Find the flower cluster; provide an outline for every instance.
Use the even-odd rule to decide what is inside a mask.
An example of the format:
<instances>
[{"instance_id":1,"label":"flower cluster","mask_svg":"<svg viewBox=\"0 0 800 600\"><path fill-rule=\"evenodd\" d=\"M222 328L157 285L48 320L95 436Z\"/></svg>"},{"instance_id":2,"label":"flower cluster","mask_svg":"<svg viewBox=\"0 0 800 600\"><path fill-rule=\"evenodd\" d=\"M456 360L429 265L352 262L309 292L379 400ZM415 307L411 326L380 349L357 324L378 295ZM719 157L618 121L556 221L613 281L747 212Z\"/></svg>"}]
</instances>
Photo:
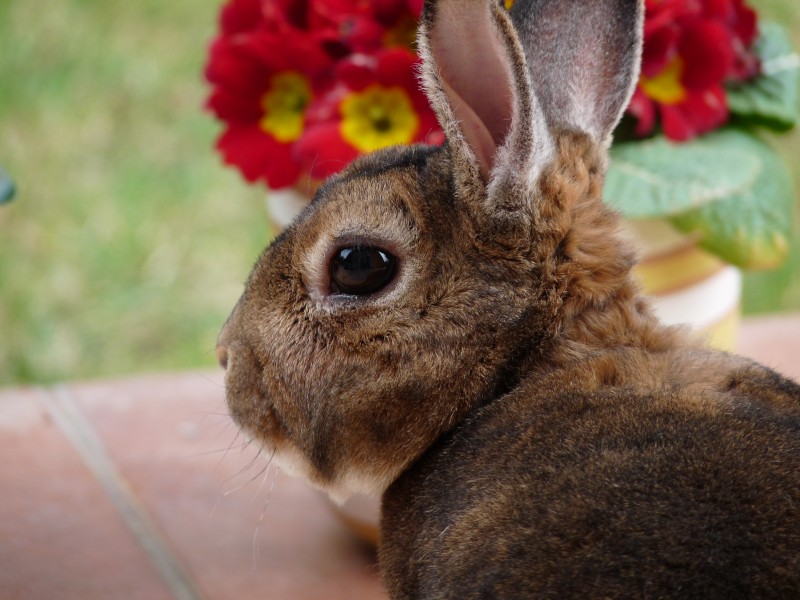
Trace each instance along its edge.
<instances>
[{"instance_id":1,"label":"flower cluster","mask_svg":"<svg viewBox=\"0 0 800 600\"><path fill-rule=\"evenodd\" d=\"M216 145L227 163L237 166L248 182L264 181L271 189L295 185L302 172L319 179L339 170L359 154L390 145L425 141L433 144L443 140L437 122L413 75L417 59L412 45L422 0L231 0L222 8L219 35L212 43L205 75L213 87L206 104L226 126Z\"/></svg>"},{"instance_id":2,"label":"flower cluster","mask_svg":"<svg viewBox=\"0 0 800 600\"><path fill-rule=\"evenodd\" d=\"M645 38L641 77L628 111L638 119L637 133L643 135L653 131L658 115L664 134L670 139L683 141L717 128L727 122L729 116L724 84L750 79L759 73L760 65L752 47L757 34L756 13L741 0L646 0Z\"/></svg>"},{"instance_id":3,"label":"flower cluster","mask_svg":"<svg viewBox=\"0 0 800 600\"><path fill-rule=\"evenodd\" d=\"M434 116L415 79L414 35L423 0L229 0L221 11L219 36L212 42L205 74L213 89L206 104L226 126L216 145L227 163L237 166L248 182L264 181L271 189L295 185L302 172L319 179L336 172L358 155L389 145L418 142L439 143L443 138ZM760 66L752 48L756 33L756 14L740 0L646 0L645 43L641 78L629 108L639 135L651 134L659 122L666 137L683 141L721 126L729 117L724 84L757 76ZM508 9L514 0L503 0Z\"/></svg>"}]
</instances>

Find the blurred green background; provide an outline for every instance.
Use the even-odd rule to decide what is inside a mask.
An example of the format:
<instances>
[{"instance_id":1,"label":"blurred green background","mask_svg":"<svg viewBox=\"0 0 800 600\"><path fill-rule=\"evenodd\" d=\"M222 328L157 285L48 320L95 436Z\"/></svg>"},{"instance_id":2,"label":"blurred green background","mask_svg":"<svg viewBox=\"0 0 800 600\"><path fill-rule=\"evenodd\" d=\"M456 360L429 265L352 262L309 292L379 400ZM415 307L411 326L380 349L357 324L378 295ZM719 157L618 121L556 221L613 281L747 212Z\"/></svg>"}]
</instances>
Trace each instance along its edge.
<instances>
[{"instance_id":1,"label":"blurred green background","mask_svg":"<svg viewBox=\"0 0 800 600\"><path fill-rule=\"evenodd\" d=\"M269 238L263 189L247 186L234 171L224 168L212 148L218 125L201 108L206 90L201 74L207 44L215 30L219 2L191 0L0 0L0 165L12 175L18 187L15 201L0 208L0 384L40 382L215 365L213 348L218 331L236 300L252 263ZM747 274L744 307L749 312L800 310L800 236L796 236L789 261L777 272ZM800 14L796 0L752 0L762 17L776 20L791 28L796 47L800 47ZM800 135L794 133L775 140L800 183Z\"/></svg>"}]
</instances>

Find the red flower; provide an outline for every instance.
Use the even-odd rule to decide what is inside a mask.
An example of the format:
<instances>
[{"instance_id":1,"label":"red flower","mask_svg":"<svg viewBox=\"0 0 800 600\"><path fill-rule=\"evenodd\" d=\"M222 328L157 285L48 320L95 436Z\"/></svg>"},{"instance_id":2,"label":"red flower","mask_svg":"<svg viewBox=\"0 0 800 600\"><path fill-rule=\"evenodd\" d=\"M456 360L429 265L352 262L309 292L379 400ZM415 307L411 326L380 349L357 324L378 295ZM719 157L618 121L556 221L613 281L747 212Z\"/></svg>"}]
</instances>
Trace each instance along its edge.
<instances>
[{"instance_id":1,"label":"red flower","mask_svg":"<svg viewBox=\"0 0 800 600\"><path fill-rule=\"evenodd\" d=\"M685 140L718 127L728 120L728 110L723 84L729 81L743 80L758 74L759 64L751 49L756 35L755 13L740 0L646 0L645 38L641 79L628 111L638 119L637 133L644 135L653 130L659 114L665 136L675 140Z\"/></svg>"},{"instance_id":2,"label":"red flower","mask_svg":"<svg viewBox=\"0 0 800 600\"><path fill-rule=\"evenodd\" d=\"M216 145L227 163L235 165L249 182L262 181L275 188L293 185L303 170L318 178L334 173L358 155L388 145L425 141L438 144L444 138L413 73L417 60L413 55L414 35L423 0L228 0L220 15L220 36L212 43L205 75L213 87L206 104L225 125ZM756 76L760 67L751 47L756 35L756 14L740 0L646 0L645 43L641 78L628 110L638 120L637 133L649 134L659 122L667 138L685 140L722 125L729 117L723 84ZM508 9L514 0L503 0Z\"/></svg>"},{"instance_id":3,"label":"red flower","mask_svg":"<svg viewBox=\"0 0 800 600\"><path fill-rule=\"evenodd\" d=\"M226 163L236 166L249 182L265 181L270 188L294 185L304 167L316 173L336 171L357 154L390 142L405 143L420 139L420 132L439 129L412 75L413 58L408 52L380 54L387 48L412 46L421 4L418 0L229 0L220 13L220 35L211 45L205 75L213 87L206 104L225 125L216 145ZM312 170L306 162L316 139L323 139L335 145L321 149L318 156L326 157L324 170L318 161ZM333 65L338 62L338 73L365 71L363 86L347 87L355 81L347 76L334 86ZM386 112L382 132L368 126L369 121L358 117L366 110ZM321 136L316 127L308 129L308 117L313 103L316 125L342 129L344 136Z\"/></svg>"},{"instance_id":4,"label":"red flower","mask_svg":"<svg viewBox=\"0 0 800 600\"><path fill-rule=\"evenodd\" d=\"M410 47L413 43L417 21L422 5L408 0L234 0L229 6L238 4L235 11L242 21L255 14L250 4L260 5L260 19L267 28L274 29L289 28L304 32L307 37L317 39L333 59L340 59L352 53L370 53L385 47L404 45Z\"/></svg>"},{"instance_id":5,"label":"red flower","mask_svg":"<svg viewBox=\"0 0 800 600\"><path fill-rule=\"evenodd\" d=\"M237 166L249 182L262 180L275 189L293 184L299 176L300 166L292 156L292 146L304 130L306 109L313 99L325 86L325 76L330 74L331 61L315 42L290 31L270 33L259 29L247 34L240 32L232 37L220 37L212 45L205 75L214 87L206 104L226 126L216 144L226 163ZM236 16L234 29L245 23Z\"/></svg>"},{"instance_id":6,"label":"red flower","mask_svg":"<svg viewBox=\"0 0 800 600\"><path fill-rule=\"evenodd\" d=\"M308 129L297 144L297 157L313 178L324 178L338 171L360 154L391 145L419 142L442 143L443 137L435 116L414 75L418 59L406 49L383 50L374 56L355 55L339 63L336 72L337 87L317 101L308 111Z\"/></svg>"}]
</instances>

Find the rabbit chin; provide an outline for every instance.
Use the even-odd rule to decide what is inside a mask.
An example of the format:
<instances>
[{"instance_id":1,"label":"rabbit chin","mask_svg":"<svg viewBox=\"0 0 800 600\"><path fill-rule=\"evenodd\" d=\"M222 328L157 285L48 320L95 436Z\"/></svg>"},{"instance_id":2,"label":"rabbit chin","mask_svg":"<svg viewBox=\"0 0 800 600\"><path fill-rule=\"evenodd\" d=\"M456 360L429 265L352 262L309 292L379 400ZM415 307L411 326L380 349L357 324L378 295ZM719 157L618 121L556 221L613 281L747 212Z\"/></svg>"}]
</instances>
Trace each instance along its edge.
<instances>
[{"instance_id":1,"label":"rabbit chin","mask_svg":"<svg viewBox=\"0 0 800 600\"><path fill-rule=\"evenodd\" d=\"M299 450L289 445L284 445L275 448L273 453L271 449L273 463L289 475L304 479L317 489L325 492L334 503L341 505L352 495L359 494L380 498L391 482L389 478L381 478L371 477L353 471L340 474L333 479L323 478Z\"/></svg>"}]
</instances>

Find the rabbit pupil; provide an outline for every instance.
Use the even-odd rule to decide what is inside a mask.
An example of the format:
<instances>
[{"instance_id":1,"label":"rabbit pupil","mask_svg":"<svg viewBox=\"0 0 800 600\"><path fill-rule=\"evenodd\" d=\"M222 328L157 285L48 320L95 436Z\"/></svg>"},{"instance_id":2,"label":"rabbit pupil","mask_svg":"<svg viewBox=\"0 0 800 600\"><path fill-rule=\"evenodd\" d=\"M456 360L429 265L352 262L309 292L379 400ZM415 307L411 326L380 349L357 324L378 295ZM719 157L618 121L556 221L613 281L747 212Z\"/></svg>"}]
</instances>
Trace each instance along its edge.
<instances>
[{"instance_id":1,"label":"rabbit pupil","mask_svg":"<svg viewBox=\"0 0 800 600\"><path fill-rule=\"evenodd\" d=\"M390 253L379 248L355 246L340 249L336 252L331 261L330 270L331 287L333 292L351 295L365 295L374 293L385 287L392 280L396 270L397 259Z\"/></svg>"}]
</instances>

